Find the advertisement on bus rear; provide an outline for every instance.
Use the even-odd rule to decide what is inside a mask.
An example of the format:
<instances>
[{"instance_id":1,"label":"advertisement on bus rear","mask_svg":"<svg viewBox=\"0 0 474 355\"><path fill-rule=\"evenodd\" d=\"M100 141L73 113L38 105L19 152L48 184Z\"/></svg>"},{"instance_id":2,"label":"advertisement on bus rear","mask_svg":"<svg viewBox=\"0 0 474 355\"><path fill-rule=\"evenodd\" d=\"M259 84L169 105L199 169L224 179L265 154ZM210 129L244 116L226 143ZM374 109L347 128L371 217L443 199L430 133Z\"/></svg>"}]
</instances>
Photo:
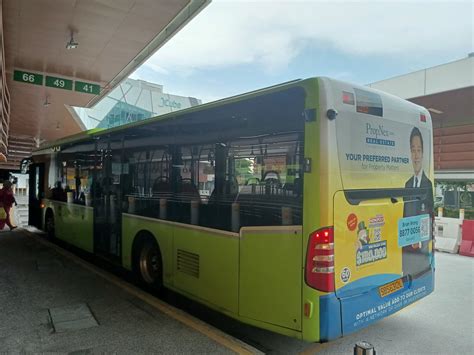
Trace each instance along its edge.
<instances>
[{"instance_id":1,"label":"advertisement on bus rear","mask_svg":"<svg viewBox=\"0 0 474 355\"><path fill-rule=\"evenodd\" d=\"M340 95L343 101L338 108L339 113L336 122L337 154L343 191L337 191L334 196L335 274L336 295L341 300L343 323L343 328L346 332L362 327L411 303L432 291L430 281L423 278L423 274L432 264L431 215L433 211L432 156L432 144L431 123L422 109L416 110L416 106L393 99L385 100L375 92L355 89ZM405 107L397 107L398 102Z\"/></svg>"}]
</instances>

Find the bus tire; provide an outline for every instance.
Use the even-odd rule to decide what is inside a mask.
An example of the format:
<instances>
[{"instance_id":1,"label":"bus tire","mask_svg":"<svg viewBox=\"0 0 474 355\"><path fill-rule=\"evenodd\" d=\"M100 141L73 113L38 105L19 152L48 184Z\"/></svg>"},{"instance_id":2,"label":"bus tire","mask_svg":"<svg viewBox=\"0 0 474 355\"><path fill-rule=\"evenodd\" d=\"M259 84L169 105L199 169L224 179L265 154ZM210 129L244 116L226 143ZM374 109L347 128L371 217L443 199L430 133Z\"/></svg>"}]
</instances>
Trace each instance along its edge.
<instances>
[{"instance_id":1,"label":"bus tire","mask_svg":"<svg viewBox=\"0 0 474 355\"><path fill-rule=\"evenodd\" d=\"M163 272L161 252L159 247L153 236L147 233L138 236L139 240L134 249L134 270L135 274L141 283L156 290L162 290Z\"/></svg>"},{"instance_id":2,"label":"bus tire","mask_svg":"<svg viewBox=\"0 0 474 355\"><path fill-rule=\"evenodd\" d=\"M55 237L55 226L54 215L51 209L49 209L46 211L45 218L45 230L46 234L49 239L54 239Z\"/></svg>"}]
</instances>

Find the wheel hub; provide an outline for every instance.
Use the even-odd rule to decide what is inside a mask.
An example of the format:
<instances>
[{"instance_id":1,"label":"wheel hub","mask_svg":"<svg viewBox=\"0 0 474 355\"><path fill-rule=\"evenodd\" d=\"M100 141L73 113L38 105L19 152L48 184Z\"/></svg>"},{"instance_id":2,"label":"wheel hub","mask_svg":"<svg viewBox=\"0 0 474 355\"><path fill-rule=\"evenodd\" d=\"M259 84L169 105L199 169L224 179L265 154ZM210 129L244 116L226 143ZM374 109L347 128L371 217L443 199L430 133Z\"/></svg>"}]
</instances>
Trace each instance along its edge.
<instances>
[{"instance_id":1,"label":"wheel hub","mask_svg":"<svg viewBox=\"0 0 474 355\"><path fill-rule=\"evenodd\" d=\"M159 256L157 250L153 247L148 247L143 248L140 257L140 270L143 280L148 283L151 284L155 283L159 277L160 273L160 263Z\"/></svg>"}]
</instances>

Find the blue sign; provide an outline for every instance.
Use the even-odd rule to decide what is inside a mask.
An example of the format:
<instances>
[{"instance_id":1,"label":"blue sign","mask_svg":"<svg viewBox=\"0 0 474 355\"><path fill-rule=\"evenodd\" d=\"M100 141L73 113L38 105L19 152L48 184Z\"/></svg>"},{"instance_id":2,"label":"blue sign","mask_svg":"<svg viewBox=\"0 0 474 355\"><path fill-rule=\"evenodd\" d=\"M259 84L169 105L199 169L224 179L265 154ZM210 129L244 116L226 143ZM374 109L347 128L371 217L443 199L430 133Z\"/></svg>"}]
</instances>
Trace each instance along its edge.
<instances>
[{"instance_id":1,"label":"blue sign","mask_svg":"<svg viewBox=\"0 0 474 355\"><path fill-rule=\"evenodd\" d=\"M398 220L398 246L402 247L430 240L430 217L427 213L423 215L421 215L403 218Z\"/></svg>"}]
</instances>

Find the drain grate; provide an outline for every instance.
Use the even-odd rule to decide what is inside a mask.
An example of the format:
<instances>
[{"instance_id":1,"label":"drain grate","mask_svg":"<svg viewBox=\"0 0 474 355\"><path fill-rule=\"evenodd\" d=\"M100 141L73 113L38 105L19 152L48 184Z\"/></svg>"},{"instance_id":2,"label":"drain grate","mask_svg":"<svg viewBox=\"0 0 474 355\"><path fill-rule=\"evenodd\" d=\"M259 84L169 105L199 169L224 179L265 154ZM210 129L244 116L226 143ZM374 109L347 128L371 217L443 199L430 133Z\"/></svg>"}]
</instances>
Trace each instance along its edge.
<instances>
[{"instance_id":1,"label":"drain grate","mask_svg":"<svg viewBox=\"0 0 474 355\"><path fill-rule=\"evenodd\" d=\"M99 325L95 318L91 312L87 304L83 303L72 305L69 306L52 308L48 310L51 320L51 322L55 332L63 332L88 328L94 327Z\"/></svg>"}]
</instances>

